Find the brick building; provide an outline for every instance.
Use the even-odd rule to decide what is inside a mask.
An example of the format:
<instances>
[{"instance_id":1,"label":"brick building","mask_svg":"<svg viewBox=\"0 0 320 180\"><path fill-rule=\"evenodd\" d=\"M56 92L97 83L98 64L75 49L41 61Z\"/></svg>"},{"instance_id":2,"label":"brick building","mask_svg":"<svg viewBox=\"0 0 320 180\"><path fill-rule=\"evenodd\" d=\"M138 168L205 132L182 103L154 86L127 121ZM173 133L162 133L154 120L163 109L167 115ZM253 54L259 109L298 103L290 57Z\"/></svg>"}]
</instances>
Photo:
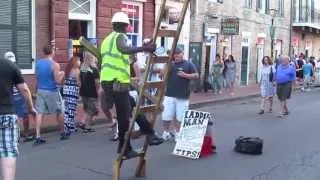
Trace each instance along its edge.
<instances>
[{"instance_id":1,"label":"brick building","mask_svg":"<svg viewBox=\"0 0 320 180\"><path fill-rule=\"evenodd\" d=\"M262 57L266 55L271 56L271 35L270 30L273 25L275 31L273 41L274 46L273 53L274 57L280 54L289 54L290 18L290 9L283 6L289 7L290 0L243 0L239 1L227 0L222 1L218 0L192 0L191 16L190 39L190 52L193 48L201 53L201 75L202 81L207 79L209 70L215 59L215 56L218 52L220 55L227 54L232 54L235 58L237 62L237 76L236 85L247 85L257 83L260 76L261 63ZM225 35L221 28L222 22L228 19L235 19L238 23L239 31L234 35Z\"/></svg>"},{"instance_id":2,"label":"brick building","mask_svg":"<svg viewBox=\"0 0 320 180\"><path fill-rule=\"evenodd\" d=\"M81 54L81 48L75 48L77 41L70 40L76 40L81 36L88 38L99 44L104 37L112 31L111 19L113 14L119 11L128 12L131 23L131 30L128 34L133 46L138 45L142 45L142 39L151 37L154 28L155 4L155 0L30 0L0 0L0 57L7 51L10 50L16 53L17 58L17 62L30 85L33 84L34 72L34 60L38 58L42 57L42 48L49 43L54 44L56 48L56 53L55 60L64 65L68 58L72 53L78 53L79 49Z\"/></svg>"}]
</instances>

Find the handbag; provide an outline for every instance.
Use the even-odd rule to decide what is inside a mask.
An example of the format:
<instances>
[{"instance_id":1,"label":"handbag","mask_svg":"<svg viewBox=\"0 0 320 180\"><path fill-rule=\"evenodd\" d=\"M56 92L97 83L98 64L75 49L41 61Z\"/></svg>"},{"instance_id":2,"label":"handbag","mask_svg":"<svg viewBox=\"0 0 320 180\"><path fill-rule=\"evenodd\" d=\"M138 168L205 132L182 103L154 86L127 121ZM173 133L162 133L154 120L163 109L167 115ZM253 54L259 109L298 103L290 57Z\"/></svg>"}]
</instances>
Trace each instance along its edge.
<instances>
[{"instance_id":1,"label":"handbag","mask_svg":"<svg viewBox=\"0 0 320 180\"><path fill-rule=\"evenodd\" d=\"M269 75L269 81L272 82L273 82L274 78L273 67L271 65L271 69Z\"/></svg>"},{"instance_id":2,"label":"handbag","mask_svg":"<svg viewBox=\"0 0 320 180\"><path fill-rule=\"evenodd\" d=\"M263 140L257 137L247 137L239 136L235 141L235 145L234 150L239 153L247 154L258 155L262 154L263 150Z\"/></svg>"}]
</instances>

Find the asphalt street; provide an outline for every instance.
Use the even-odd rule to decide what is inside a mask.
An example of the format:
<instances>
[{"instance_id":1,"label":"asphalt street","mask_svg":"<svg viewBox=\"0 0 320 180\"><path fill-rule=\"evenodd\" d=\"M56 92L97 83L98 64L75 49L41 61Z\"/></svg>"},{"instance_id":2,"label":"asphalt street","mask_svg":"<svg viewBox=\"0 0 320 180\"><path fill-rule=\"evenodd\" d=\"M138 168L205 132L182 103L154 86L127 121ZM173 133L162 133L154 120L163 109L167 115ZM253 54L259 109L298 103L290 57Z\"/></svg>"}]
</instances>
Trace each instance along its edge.
<instances>
[{"instance_id":1,"label":"asphalt street","mask_svg":"<svg viewBox=\"0 0 320 180\"><path fill-rule=\"evenodd\" d=\"M160 146L149 148L147 160L147 176L142 179L153 180L252 180L320 180L320 121L319 117L320 113L319 89L306 93L296 93L289 102L290 115L283 119L277 118L279 103L275 104L274 113L270 114L258 115L258 100L254 99L243 101L238 101L208 106L200 109L204 111L213 112L215 116L214 132L217 148L217 154L198 160L193 160L177 157L171 154L174 146L174 142L168 142ZM58 141L58 134L47 134L48 144L36 147L29 143L21 144L20 149L21 153L17 163L17 180L110 180L112 176L112 163L116 156L116 143L108 140L108 130L103 126L99 126L96 133L89 134L77 133L68 141ZM264 139L264 153L260 156L253 156L233 153L234 140L240 135L245 136L256 136ZM134 175L137 159L124 162L121 174L121 179L126 180L134 179ZM161 123L157 121L157 130L161 131ZM133 143L138 147L141 141L137 140Z\"/></svg>"}]
</instances>

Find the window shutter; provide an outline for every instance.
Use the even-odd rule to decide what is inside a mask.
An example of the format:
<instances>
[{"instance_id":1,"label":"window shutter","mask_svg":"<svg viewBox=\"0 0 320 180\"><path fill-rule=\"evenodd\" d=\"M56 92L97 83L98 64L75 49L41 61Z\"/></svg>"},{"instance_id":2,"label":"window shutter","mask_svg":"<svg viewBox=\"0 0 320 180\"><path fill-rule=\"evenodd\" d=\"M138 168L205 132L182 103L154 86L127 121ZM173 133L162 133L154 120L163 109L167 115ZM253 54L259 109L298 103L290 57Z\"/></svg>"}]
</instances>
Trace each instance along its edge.
<instances>
[{"instance_id":1,"label":"window shutter","mask_svg":"<svg viewBox=\"0 0 320 180\"><path fill-rule=\"evenodd\" d=\"M3 57L3 54L7 51L12 51L15 53L18 66L22 69L32 69L32 38L31 34L32 28L31 24L32 24L31 20L32 12L31 7L32 5L30 0L1 0L0 3L0 57Z\"/></svg>"}]
</instances>

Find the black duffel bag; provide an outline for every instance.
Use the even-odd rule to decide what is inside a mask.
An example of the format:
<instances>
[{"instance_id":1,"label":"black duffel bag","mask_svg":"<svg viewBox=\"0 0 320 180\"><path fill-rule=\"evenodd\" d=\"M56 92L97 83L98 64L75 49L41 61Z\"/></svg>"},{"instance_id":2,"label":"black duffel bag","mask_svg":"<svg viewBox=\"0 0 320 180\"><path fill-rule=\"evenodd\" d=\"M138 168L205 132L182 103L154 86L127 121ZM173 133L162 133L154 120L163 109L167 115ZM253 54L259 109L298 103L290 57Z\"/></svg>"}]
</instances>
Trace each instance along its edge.
<instances>
[{"instance_id":1,"label":"black duffel bag","mask_svg":"<svg viewBox=\"0 0 320 180\"><path fill-rule=\"evenodd\" d=\"M237 152L245 154L259 155L262 154L263 148L263 140L257 137L247 137L239 136L235 141L235 145L234 150Z\"/></svg>"}]
</instances>

